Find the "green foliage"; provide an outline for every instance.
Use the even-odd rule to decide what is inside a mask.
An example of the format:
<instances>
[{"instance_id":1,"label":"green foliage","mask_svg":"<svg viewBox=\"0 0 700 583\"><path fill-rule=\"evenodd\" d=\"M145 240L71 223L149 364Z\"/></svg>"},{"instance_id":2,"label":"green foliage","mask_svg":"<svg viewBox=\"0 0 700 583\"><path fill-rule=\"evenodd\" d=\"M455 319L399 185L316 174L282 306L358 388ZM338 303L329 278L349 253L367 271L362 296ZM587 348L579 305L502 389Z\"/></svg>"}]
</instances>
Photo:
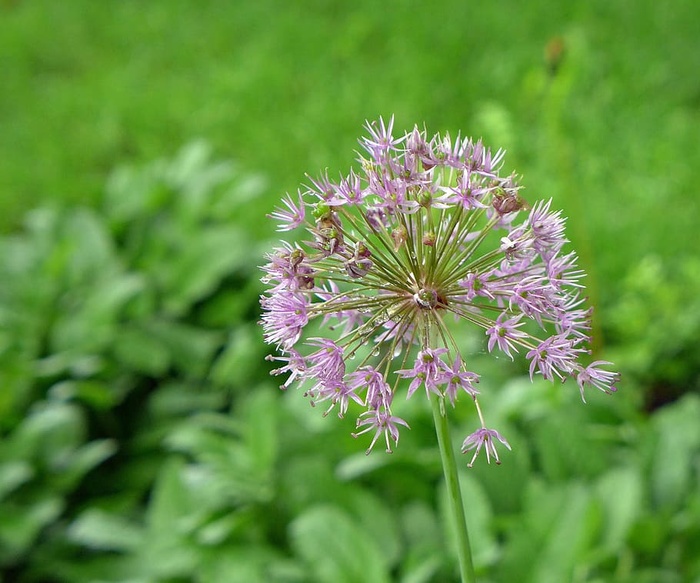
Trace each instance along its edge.
<instances>
[{"instance_id":1,"label":"green foliage","mask_svg":"<svg viewBox=\"0 0 700 583\"><path fill-rule=\"evenodd\" d=\"M649 256L631 268L624 280L622 292L610 314L609 325L616 348L614 355L620 363L649 388L647 401L652 407L674 399L683 393L693 391L700 394L700 353L696 348L700 341L700 260L694 256L683 257L673 266L654 256Z\"/></svg>"},{"instance_id":2,"label":"green foliage","mask_svg":"<svg viewBox=\"0 0 700 583\"><path fill-rule=\"evenodd\" d=\"M290 525L292 545L301 558L309 564L313 580L323 583L361 583L367 581L385 583L389 581L385 559L380 549L372 544L372 537L348 516L335 507L314 506L302 514Z\"/></svg>"},{"instance_id":3,"label":"green foliage","mask_svg":"<svg viewBox=\"0 0 700 583\"><path fill-rule=\"evenodd\" d=\"M186 446L188 432L177 424L191 412L215 411L226 405L231 393L246 386L223 374L244 357L262 359L262 350L242 345L239 339L251 337L247 316L257 301L257 288L250 284L253 265L249 233L231 220L260 193L261 184L241 175L229 164L211 161L207 148L199 142L183 149L176 157L141 168L120 168L109 182L102 214L87 208L41 208L29 214L25 232L0 239L0 348L0 437L0 506L3 518L0 527L0 565L49 574L51 562L36 557L52 556L68 542L100 550L140 549L154 537L140 531L132 516L158 476L149 512L156 529L173 533L158 516L159 487L173 496L177 482L174 469L161 471L163 442ZM245 450L243 458L263 461L265 440L256 440L254 451ZM239 474L251 479L251 468L243 465Z\"/></svg>"},{"instance_id":4,"label":"green foliage","mask_svg":"<svg viewBox=\"0 0 700 583\"><path fill-rule=\"evenodd\" d=\"M698 21L695 1L476 4L449 0L434 10L400 1L388 7L370 0L325 2L114 2L0 1L0 128L0 229L7 234L0 239L0 580L21 583L319 583L325 581L444 583L458 580L431 419L415 399L409 402L411 426L396 454L365 457L348 421L321 417L299 394L281 395L268 379L257 320L258 271L271 229L263 220L283 191L294 190L305 172L346 168L363 120L395 113L400 130L417 122L444 131L462 131L508 149L507 164L525 175L526 199L553 196L569 218L569 233L590 275L586 282L606 342L600 355L622 366L624 379L616 396L593 395L582 406L575 387L530 382L515 365L475 352L485 403L514 448L497 468L482 464L461 474L479 575L483 582L694 583L700 580L700 448L698 254ZM269 178L276 196L265 196L261 180L211 156L203 142L189 145L173 158L125 167L124 160L151 160L200 135L220 153ZM475 421L458 408L452 416L456 440L473 430Z\"/></svg>"},{"instance_id":5,"label":"green foliage","mask_svg":"<svg viewBox=\"0 0 700 583\"><path fill-rule=\"evenodd\" d=\"M268 382L255 318L258 291L256 266L262 252L249 232L256 229L254 202L262 186L229 164L213 161L205 145L197 142L170 159L117 170L110 179L101 211L68 207L41 208L29 214L26 231L0 240L2 273L0 374L3 382L0 451L0 567L14 581L86 582L306 582L431 583L457 580L456 554L429 411L416 398L400 406L409 408L412 427L396 454L363 456L347 422L323 418L297 394L283 395ZM636 396L625 390L613 398L594 393L584 407L575 387L533 383L484 353L474 357L485 382L503 389L484 391L485 403L514 447L499 468L482 464L460 475L477 570L483 581L563 581L689 581L700 575L695 549L700 542L700 506L696 470L700 457L700 399L690 394L646 419L635 410ZM654 274L633 276L620 303L633 312L645 305L638 295L662 293L648 284ZM457 408L453 422L458 434L469 432L476 421ZM674 321L692 337L694 320ZM696 277L691 261L684 277Z\"/></svg>"}]
</instances>

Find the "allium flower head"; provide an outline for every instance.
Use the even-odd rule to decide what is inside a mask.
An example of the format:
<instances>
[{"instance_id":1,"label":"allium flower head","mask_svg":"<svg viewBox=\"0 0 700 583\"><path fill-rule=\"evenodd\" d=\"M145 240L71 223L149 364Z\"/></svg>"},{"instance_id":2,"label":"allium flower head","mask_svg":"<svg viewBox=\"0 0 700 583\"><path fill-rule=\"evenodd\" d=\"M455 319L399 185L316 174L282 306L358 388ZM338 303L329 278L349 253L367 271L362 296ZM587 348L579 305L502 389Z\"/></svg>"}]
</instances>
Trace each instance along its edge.
<instances>
[{"instance_id":1,"label":"allium flower head","mask_svg":"<svg viewBox=\"0 0 700 583\"><path fill-rule=\"evenodd\" d=\"M393 136L393 120L367 124L368 136L359 141L367 155L359 159L360 168L334 182L325 174L300 191L295 200L288 196L270 217L277 221L277 229L296 236L268 255L263 278L269 289L261 299L263 336L281 353L271 358L286 363L272 374L291 374L282 387L301 386L313 404L325 402L326 411L346 415L352 402L361 406L355 436L372 433L369 451L382 436L389 452L399 441L399 428L409 424L391 411L397 393L437 395L454 406L461 396L475 405L481 426L464 440L463 451L484 452L498 462L496 442L510 448L499 432L486 426L478 400L478 373L469 370L469 358L454 339L452 326L469 325L481 330L489 352L500 351L512 359L517 352L530 361L530 373L549 380L573 378L583 396L587 386L612 394L619 375L601 368L611 364L602 360L586 365L590 310L583 307L581 276L574 252L565 252L564 217L545 200L529 207L521 196L516 175L500 175L504 151L493 153L478 140L437 135L430 139L417 127L401 137ZM313 337L303 333L313 321Z\"/></svg>"}]
</instances>

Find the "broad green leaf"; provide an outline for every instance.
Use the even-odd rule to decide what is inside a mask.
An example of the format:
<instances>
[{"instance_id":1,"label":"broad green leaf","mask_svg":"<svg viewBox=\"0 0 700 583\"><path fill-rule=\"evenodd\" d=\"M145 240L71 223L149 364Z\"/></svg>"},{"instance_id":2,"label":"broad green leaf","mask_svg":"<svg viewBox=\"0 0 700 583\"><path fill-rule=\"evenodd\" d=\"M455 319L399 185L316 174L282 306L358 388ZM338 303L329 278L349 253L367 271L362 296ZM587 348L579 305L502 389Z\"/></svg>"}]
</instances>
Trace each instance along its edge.
<instances>
[{"instance_id":1,"label":"broad green leaf","mask_svg":"<svg viewBox=\"0 0 700 583\"><path fill-rule=\"evenodd\" d=\"M154 579L140 569L131 556L115 552L83 549L79 560L75 559L74 555L67 553L37 560L32 567L32 577L37 581L68 581L72 583L153 583Z\"/></svg>"},{"instance_id":2,"label":"broad green leaf","mask_svg":"<svg viewBox=\"0 0 700 583\"><path fill-rule=\"evenodd\" d=\"M31 464L24 460L9 460L0 463L0 501L19 487L33 478L35 471Z\"/></svg>"},{"instance_id":3,"label":"broad green leaf","mask_svg":"<svg viewBox=\"0 0 700 583\"><path fill-rule=\"evenodd\" d=\"M234 277L228 277L214 293L198 306L198 320L202 326L213 328L224 328L235 332L240 328L252 327L256 328L253 342L260 345L259 351L267 348L259 341L262 337L262 331L251 318L251 310L256 310L262 288L262 284L259 279L248 272L248 265L235 273ZM266 249L250 248L248 257L263 257Z\"/></svg>"},{"instance_id":4,"label":"broad green leaf","mask_svg":"<svg viewBox=\"0 0 700 583\"><path fill-rule=\"evenodd\" d=\"M106 362L105 358L96 353L91 354L81 353L70 350L62 352L49 354L49 355L34 362L34 375L39 378L44 378L51 379L65 377L74 377L83 378L97 375L104 370Z\"/></svg>"},{"instance_id":5,"label":"broad green leaf","mask_svg":"<svg viewBox=\"0 0 700 583\"><path fill-rule=\"evenodd\" d=\"M653 556L664 546L664 542L669 539L669 533L671 529L670 518L667 514L653 513L647 511L635 520L632 526L628 537L628 541L631 547L640 555Z\"/></svg>"},{"instance_id":6,"label":"broad green leaf","mask_svg":"<svg viewBox=\"0 0 700 583\"><path fill-rule=\"evenodd\" d=\"M58 497L48 496L30 505L18 505L5 502L0 507L2 511L2 520L0 520L0 565L6 561L15 559L27 551L43 529L58 519L64 509L64 502Z\"/></svg>"},{"instance_id":7,"label":"broad green leaf","mask_svg":"<svg viewBox=\"0 0 700 583\"><path fill-rule=\"evenodd\" d=\"M223 517L209 521L196 532L196 542L204 546L214 547L224 543L237 529L246 528L245 522L246 516L239 512L229 512Z\"/></svg>"},{"instance_id":8,"label":"broad green leaf","mask_svg":"<svg viewBox=\"0 0 700 583\"><path fill-rule=\"evenodd\" d=\"M306 511L290 525L290 539L294 550L306 563L314 576L313 581L320 583L388 583L389 579L381 551L374 546L372 538L354 521L346 514L337 508L330 506L316 506Z\"/></svg>"}]
</instances>

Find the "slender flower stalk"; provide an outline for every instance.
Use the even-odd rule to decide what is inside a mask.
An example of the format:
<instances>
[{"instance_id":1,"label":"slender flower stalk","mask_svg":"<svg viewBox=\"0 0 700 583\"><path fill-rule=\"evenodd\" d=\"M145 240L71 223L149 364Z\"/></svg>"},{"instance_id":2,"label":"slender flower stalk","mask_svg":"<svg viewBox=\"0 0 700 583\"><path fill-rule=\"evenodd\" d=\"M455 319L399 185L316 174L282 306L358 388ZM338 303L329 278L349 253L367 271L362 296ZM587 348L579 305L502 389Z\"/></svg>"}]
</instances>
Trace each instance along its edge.
<instances>
[{"instance_id":1,"label":"slender flower stalk","mask_svg":"<svg viewBox=\"0 0 700 583\"><path fill-rule=\"evenodd\" d=\"M497 447L511 449L506 438L486 423L479 402L479 375L470 369L469 354L465 354L452 333L456 326L469 325L481 330L488 352L500 352L513 359L518 353L528 359L531 379L538 375L548 380L573 378L583 398L587 388L615 393L618 374L607 369L612 364L603 360L588 364L591 309L586 307L576 253L566 250L565 220L549 199L529 205L521 196L517 175L501 175L504 151L491 152L481 141L437 135L429 139L418 127L399 137L393 136L393 120L367 123L358 169L335 181L322 174L292 197L288 195L270 216L277 224L277 231L294 234L294 242L284 242L267 255L263 281L269 288L261 299L263 336L279 353L268 358L283 364L271 373L289 375L281 387L300 386L312 405L323 404L325 416L333 410L341 417L360 408L354 437L368 435L368 454L381 441L391 453L408 423L392 411L395 396L405 389L407 399L423 391L433 407L441 451L447 482L451 448L444 413L447 401L454 408L461 397L474 405L480 423L463 441L462 453L471 453L470 468L483 450L488 462L501 463ZM472 560L463 558L463 579Z\"/></svg>"},{"instance_id":2,"label":"slender flower stalk","mask_svg":"<svg viewBox=\"0 0 700 583\"><path fill-rule=\"evenodd\" d=\"M472 583L476 581L463 502L460 488L454 451L451 444L449 427L444 408L444 403L437 395L431 395L431 401L432 411L434 420L450 507L450 513L454 520L457 543L457 553L459 558L460 572L462 583Z\"/></svg>"}]
</instances>

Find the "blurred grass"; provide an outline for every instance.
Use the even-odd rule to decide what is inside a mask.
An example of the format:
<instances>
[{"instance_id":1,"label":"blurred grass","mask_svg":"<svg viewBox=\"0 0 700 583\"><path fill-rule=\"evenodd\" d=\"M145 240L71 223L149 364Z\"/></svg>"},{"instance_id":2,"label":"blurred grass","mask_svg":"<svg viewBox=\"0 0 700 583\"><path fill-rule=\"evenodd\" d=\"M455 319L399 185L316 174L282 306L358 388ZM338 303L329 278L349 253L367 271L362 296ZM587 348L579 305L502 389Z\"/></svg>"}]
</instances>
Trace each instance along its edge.
<instances>
[{"instance_id":1,"label":"blurred grass","mask_svg":"<svg viewBox=\"0 0 700 583\"><path fill-rule=\"evenodd\" d=\"M700 209L698 198L700 77L700 24L695 0L564 3L505 1L488 5L448 0L433 8L417 2L283 2L272 0L229 2L77 0L67 3L7 0L0 5L0 66L3 72L0 109L0 229L15 229L26 209L55 198L94 203L100 199L107 171L124 161L147 160L171 153L195 136L209 140L218 152L270 177L269 208L282 192L295 189L306 171L313 174L327 166L332 174L348 169L363 120L396 114L399 129L424 122L430 131L466 132L508 149L507 166L524 173L529 196L554 196L572 218L571 234L588 264L605 281L613 280L649 252L668 258L699 251L694 223ZM561 61L553 74L544 57L561 42Z\"/></svg>"}]
</instances>

